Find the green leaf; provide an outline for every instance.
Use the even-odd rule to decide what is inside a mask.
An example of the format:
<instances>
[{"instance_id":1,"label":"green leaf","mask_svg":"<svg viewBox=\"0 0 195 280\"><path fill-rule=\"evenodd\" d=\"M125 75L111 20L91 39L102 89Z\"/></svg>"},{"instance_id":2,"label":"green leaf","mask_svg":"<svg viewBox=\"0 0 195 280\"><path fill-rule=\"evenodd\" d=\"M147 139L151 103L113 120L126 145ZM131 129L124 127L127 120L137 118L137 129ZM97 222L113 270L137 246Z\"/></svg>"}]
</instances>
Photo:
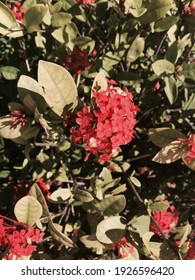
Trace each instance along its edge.
<instances>
[{"instance_id":1,"label":"green leaf","mask_svg":"<svg viewBox=\"0 0 195 280\"><path fill-rule=\"evenodd\" d=\"M78 31L76 24L72 23L74 22L69 22L71 23L68 23L65 27L63 31L63 36L66 46L66 48L69 48L72 52L74 45L75 44L71 41L76 38Z\"/></svg>"},{"instance_id":2,"label":"green leaf","mask_svg":"<svg viewBox=\"0 0 195 280\"><path fill-rule=\"evenodd\" d=\"M93 50L95 46L95 41L91 38L87 36L80 36L82 37L77 37L72 40L73 44L80 47L82 50L90 48L89 49L89 53L88 51L89 55Z\"/></svg>"},{"instance_id":3,"label":"green leaf","mask_svg":"<svg viewBox=\"0 0 195 280\"><path fill-rule=\"evenodd\" d=\"M66 188L63 188L59 189L53 192L50 196L50 200L53 202L57 202L61 203L64 202L71 197L72 193L71 193L70 189Z\"/></svg>"},{"instance_id":4,"label":"green leaf","mask_svg":"<svg viewBox=\"0 0 195 280\"><path fill-rule=\"evenodd\" d=\"M49 210L44 196L39 186L35 183L31 186L29 193L29 195L33 197L42 205L43 211L43 215L48 216L50 215Z\"/></svg>"},{"instance_id":5,"label":"green leaf","mask_svg":"<svg viewBox=\"0 0 195 280\"><path fill-rule=\"evenodd\" d=\"M68 247L71 248L75 248L76 246L72 240L67 236L60 231L58 226L55 225L51 219L52 218L49 218L48 223L48 227L51 234L54 239L55 239L62 244L63 244Z\"/></svg>"},{"instance_id":6,"label":"green leaf","mask_svg":"<svg viewBox=\"0 0 195 280\"><path fill-rule=\"evenodd\" d=\"M139 35L133 42L130 47L127 54L127 61L132 62L133 62L139 58L143 53L145 45L145 41L143 37L139 37Z\"/></svg>"},{"instance_id":7,"label":"green leaf","mask_svg":"<svg viewBox=\"0 0 195 280\"><path fill-rule=\"evenodd\" d=\"M91 95L93 96L93 90L98 91L106 91L108 86L107 80L106 77L106 72L102 69L96 76L93 82L92 87L92 91Z\"/></svg>"},{"instance_id":8,"label":"green leaf","mask_svg":"<svg viewBox=\"0 0 195 280\"><path fill-rule=\"evenodd\" d=\"M121 60L121 59L118 55L117 53L114 53L110 51L108 52L104 55L102 63L102 67L105 71L109 71L113 69L113 66L118 64Z\"/></svg>"},{"instance_id":9,"label":"green leaf","mask_svg":"<svg viewBox=\"0 0 195 280\"><path fill-rule=\"evenodd\" d=\"M37 220L42 216L43 210L41 204L33 197L29 195L27 195L20 199L16 204L14 208L14 213L18 221L22 222L30 226L34 225Z\"/></svg>"},{"instance_id":10,"label":"green leaf","mask_svg":"<svg viewBox=\"0 0 195 280\"><path fill-rule=\"evenodd\" d=\"M47 106L46 101L45 103L43 88L37 82L37 81L28 76L22 75L19 80L17 85L20 98L27 109L29 111L34 114L36 107L37 107L40 112L41 113L45 113Z\"/></svg>"},{"instance_id":11,"label":"green leaf","mask_svg":"<svg viewBox=\"0 0 195 280\"><path fill-rule=\"evenodd\" d=\"M17 79L20 71L18 68L11 66L4 66L0 68L0 73L2 74L3 78L5 78L7 80L13 80Z\"/></svg>"},{"instance_id":12,"label":"green leaf","mask_svg":"<svg viewBox=\"0 0 195 280\"><path fill-rule=\"evenodd\" d=\"M90 192L86 190L80 188L76 188L74 192L74 195L77 200L85 203L88 202L90 202L94 200L94 198Z\"/></svg>"},{"instance_id":13,"label":"green leaf","mask_svg":"<svg viewBox=\"0 0 195 280\"><path fill-rule=\"evenodd\" d=\"M51 34L58 42L63 43L65 42L64 38L63 33L64 28L62 27L60 28L59 28L53 31Z\"/></svg>"},{"instance_id":14,"label":"green leaf","mask_svg":"<svg viewBox=\"0 0 195 280\"><path fill-rule=\"evenodd\" d=\"M92 235L85 235L80 238L80 241L84 244L86 248L92 249L94 248L98 249L100 248L104 248L104 247L97 239L95 234L90 234Z\"/></svg>"},{"instance_id":15,"label":"green leaf","mask_svg":"<svg viewBox=\"0 0 195 280\"><path fill-rule=\"evenodd\" d=\"M168 202L162 201L155 201L149 205L149 206L152 211L160 211L167 210L170 206Z\"/></svg>"},{"instance_id":16,"label":"green leaf","mask_svg":"<svg viewBox=\"0 0 195 280\"><path fill-rule=\"evenodd\" d=\"M147 10L139 19L140 22L144 24L148 24L154 21L156 21L161 18L163 18L170 9L172 6L172 1L170 0L157 0L159 1L154 0L150 0L148 3L147 1L145 7L144 5L141 7L146 8L147 8Z\"/></svg>"},{"instance_id":17,"label":"green leaf","mask_svg":"<svg viewBox=\"0 0 195 280\"><path fill-rule=\"evenodd\" d=\"M67 13L59 12L61 13L57 13L53 15L51 21L51 25L54 27L61 27L67 24L71 21L72 17L71 14Z\"/></svg>"},{"instance_id":18,"label":"green leaf","mask_svg":"<svg viewBox=\"0 0 195 280\"><path fill-rule=\"evenodd\" d=\"M22 128L21 124L15 125L14 126L11 120L11 115L6 115L8 116L1 117L0 120L0 136L7 139L12 139L17 138L21 136L21 128Z\"/></svg>"},{"instance_id":19,"label":"green leaf","mask_svg":"<svg viewBox=\"0 0 195 280\"><path fill-rule=\"evenodd\" d=\"M164 78L165 85L164 90L171 105L174 104L177 99L178 95L178 88L176 80L172 77L164 77L163 80Z\"/></svg>"},{"instance_id":20,"label":"green leaf","mask_svg":"<svg viewBox=\"0 0 195 280\"><path fill-rule=\"evenodd\" d=\"M195 94L193 93L183 105L183 110L186 110L184 111L189 110L195 110Z\"/></svg>"},{"instance_id":21,"label":"green leaf","mask_svg":"<svg viewBox=\"0 0 195 280\"><path fill-rule=\"evenodd\" d=\"M100 212L104 212L102 213L106 216L109 216L118 214L125 208L126 204L126 200L124 195L118 195L114 196L110 196L103 199L100 203L96 204L96 205Z\"/></svg>"},{"instance_id":22,"label":"green leaf","mask_svg":"<svg viewBox=\"0 0 195 280\"><path fill-rule=\"evenodd\" d=\"M173 141L167 145L158 152L152 160L158 163L163 164L169 164L178 160L186 156L188 150L187 146L183 143L179 141Z\"/></svg>"},{"instance_id":23,"label":"green leaf","mask_svg":"<svg viewBox=\"0 0 195 280\"><path fill-rule=\"evenodd\" d=\"M152 68L154 72L157 76L159 76L163 74L169 74L174 73L175 69L174 64L170 62L169 61L164 59L159 59L161 60L158 60L152 64Z\"/></svg>"},{"instance_id":24,"label":"green leaf","mask_svg":"<svg viewBox=\"0 0 195 280\"><path fill-rule=\"evenodd\" d=\"M39 26L41 23L48 10L48 8L46 6L42 5L35 5L37 6L32 6L32 7L28 9L24 17L24 21L26 25L27 30L30 34L31 33L37 29L39 29Z\"/></svg>"},{"instance_id":25,"label":"green leaf","mask_svg":"<svg viewBox=\"0 0 195 280\"><path fill-rule=\"evenodd\" d=\"M192 228L190 224L189 223L188 221L185 226L179 227L176 228L177 234L175 235L175 239L180 241L179 243L179 247L180 247L187 241L188 237L192 230Z\"/></svg>"},{"instance_id":26,"label":"green leaf","mask_svg":"<svg viewBox=\"0 0 195 280\"><path fill-rule=\"evenodd\" d=\"M72 110L76 107L78 103L77 96L77 88L73 79L69 72L63 67L53 63L44 61L39 61L38 70L38 81L40 85L44 88L45 94L45 99L47 103L54 112L59 116L63 115L67 110Z\"/></svg>"},{"instance_id":27,"label":"green leaf","mask_svg":"<svg viewBox=\"0 0 195 280\"><path fill-rule=\"evenodd\" d=\"M128 221L128 229L130 232L134 232L139 234L141 238L146 232L150 231L149 230L150 222L150 217L145 215L142 215L138 217L134 217L129 223Z\"/></svg>"},{"instance_id":28,"label":"green leaf","mask_svg":"<svg viewBox=\"0 0 195 280\"><path fill-rule=\"evenodd\" d=\"M61 1L59 2L54 3L51 7L51 14L53 15L57 13L61 10L63 4Z\"/></svg>"},{"instance_id":29,"label":"green leaf","mask_svg":"<svg viewBox=\"0 0 195 280\"><path fill-rule=\"evenodd\" d=\"M124 217L120 216L112 216L107 218L102 221L97 225L96 236L99 242L100 242L103 244L111 244L120 240L124 237L125 233L126 225L126 220Z\"/></svg>"},{"instance_id":30,"label":"green leaf","mask_svg":"<svg viewBox=\"0 0 195 280\"><path fill-rule=\"evenodd\" d=\"M195 63L191 63L189 64L184 64L183 67L183 75L184 75L186 80L190 80L194 82L195 82L195 74L194 76L195 68Z\"/></svg>"},{"instance_id":31,"label":"green leaf","mask_svg":"<svg viewBox=\"0 0 195 280\"><path fill-rule=\"evenodd\" d=\"M22 24L20 25L15 18L11 11L6 5L1 2L0 3L0 34L13 38L22 37L24 34L24 27L22 27Z\"/></svg>"},{"instance_id":32,"label":"green leaf","mask_svg":"<svg viewBox=\"0 0 195 280\"><path fill-rule=\"evenodd\" d=\"M153 128L149 129L149 138L152 143L161 148L165 147L167 145L171 142L178 139L179 138L186 138L186 136L182 133L176 129L168 128L170 127L162 127L160 128Z\"/></svg>"},{"instance_id":33,"label":"green leaf","mask_svg":"<svg viewBox=\"0 0 195 280\"><path fill-rule=\"evenodd\" d=\"M141 187L141 183L135 176L134 178L135 171L133 171L130 177L131 182L136 186L139 187Z\"/></svg>"},{"instance_id":34,"label":"green leaf","mask_svg":"<svg viewBox=\"0 0 195 280\"><path fill-rule=\"evenodd\" d=\"M163 18L156 22L155 21L154 30L156 32L163 32L169 29L179 21L179 17L175 16L168 16L164 18Z\"/></svg>"}]
</instances>

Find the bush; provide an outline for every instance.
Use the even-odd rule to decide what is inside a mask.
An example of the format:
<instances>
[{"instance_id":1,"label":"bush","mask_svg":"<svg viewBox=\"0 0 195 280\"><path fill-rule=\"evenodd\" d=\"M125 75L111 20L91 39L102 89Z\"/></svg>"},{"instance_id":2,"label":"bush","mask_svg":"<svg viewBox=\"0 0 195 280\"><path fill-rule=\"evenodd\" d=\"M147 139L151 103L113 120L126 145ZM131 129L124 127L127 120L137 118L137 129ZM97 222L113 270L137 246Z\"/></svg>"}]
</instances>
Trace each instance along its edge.
<instances>
[{"instance_id":1,"label":"bush","mask_svg":"<svg viewBox=\"0 0 195 280\"><path fill-rule=\"evenodd\" d=\"M24 1L0 1L0 39L1 43L0 92L1 103L0 108L0 175L2 183L0 189L0 259L141 259L170 260L195 259L195 222L194 218L195 202L194 176L195 164L195 136L194 132L195 94L195 55L194 41L195 21L195 1L158 0L113 0L109 1L101 0L28 0Z\"/></svg>"}]
</instances>

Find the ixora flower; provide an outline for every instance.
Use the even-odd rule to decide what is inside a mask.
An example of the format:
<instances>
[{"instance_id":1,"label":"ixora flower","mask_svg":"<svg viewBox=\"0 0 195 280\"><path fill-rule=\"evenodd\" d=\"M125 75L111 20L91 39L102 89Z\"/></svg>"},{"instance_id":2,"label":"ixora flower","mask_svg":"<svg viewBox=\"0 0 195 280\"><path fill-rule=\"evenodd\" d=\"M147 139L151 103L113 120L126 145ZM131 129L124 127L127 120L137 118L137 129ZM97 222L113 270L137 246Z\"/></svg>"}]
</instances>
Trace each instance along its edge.
<instances>
[{"instance_id":1,"label":"ixora flower","mask_svg":"<svg viewBox=\"0 0 195 280\"><path fill-rule=\"evenodd\" d=\"M120 88L112 85L108 82L107 89L99 91L93 90L93 94L91 110L86 106L80 111L76 113L78 117L76 121L79 126L78 128L72 128L71 131L73 137L73 141L77 142L86 143L85 150L89 152L85 159L86 161L91 152L93 155L100 154L99 162L102 162L111 160L115 153L121 151L120 146L125 145L131 142L134 136L134 127L136 123L135 115L138 109L133 102L131 93L127 89L124 91Z\"/></svg>"},{"instance_id":2,"label":"ixora flower","mask_svg":"<svg viewBox=\"0 0 195 280\"><path fill-rule=\"evenodd\" d=\"M131 254L134 253L135 248L129 243L127 241L125 237L122 238L122 239L116 242L109 247L109 249L113 250L117 250L117 254L120 258L124 259L128 259Z\"/></svg>"},{"instance_id":3,"label":"ixora flower","mask_svg":"<svg viewBox=\"0 0 195 280\"><path fill-rule=\"evenodd\" d=\"M50 190L50 185L46 183L45 183L43 178L37 178L36 182L40 188L45 198L48 198L50 195L49 188Z\"/></svg>"},{"instance_id":4,"label":"ixora flower","mask_svg":"<svg viewBox=\"0 0 195 280\"><path fill-rule=\"evenodd\" d=\"M71 54L65 53L64 58L64 66L67 70L72 71L78 74L81 74L82 71L89 68L90 66L88 54L88 51L86 50L82 50L78 47L75 47L72 52Z\"/></svg>"},{"instance_id":5,"label":"ixora flower","mask_svg":"<svg viewBox=\"0 0 195 280\"><path fill-rule=\"evenodd\" d=\"M95 0L75 0L78 2L76 3L83 4L94 4L95 2Z\"/></svg>"},{"instance_id":6,"label":"ixora flower","mask_svg":"<svg viewBox=\"0 0 195 280\"><path fill-rule=\"evenodd\" d=\"M175 208L174 206L170 206L167 210L159 211L152 211L152 215L164 234L166 234L170 232L177 224L179 219L178 213ZM150 225L150 230L159 236L161 236L161 234L154 224L152 222Z\"/></svg>"},{"instance_id":7,"label":"ixora flower","mask_svg":"<svg viewBox=\"0 0 195 280\"><path fill-rule=\"evenodd\" d=\"M193 158L194 161L195 157L195 134L191 134L188 139L179 138L178 140L185 144L186 144L187 148L186 147L187 153L187 157L186 162L189 163L190 163Z\"/></svg>"},{"instance_id":8,"label":"ixora flower","mask_svg":"<svg viewBox=\"0 0 195 280\"><path fill-rule=\"evenodd\" d=\"M7 218L0 215L1 219L0 220L0 247L6 249L7 253L4 258L7 259L12 259L19 258L23 256L31 256L32 254L36 249L36 244L40 243L44 234L43 232L40 232L40 230L33 227L32 226L26 227L26 225L12 220ZM12 222L12 224L4 220L7 220Z\"/></svg>"},{"instance_id":9,"label":"ixora flower","mask_svg":"<svg viewBox=\"0 0 195 280\"><path fill-rule=\"evenodd\" d=\"M16 125L21 124L19 125L24 126L26 124L27 120L26 114L18 110L15 110L11 112L11 121L13 125Z\"/></svg>"},{"instance_id":10,"label":"ixora flower","mask_svg":"<svg viewBox=\"0 0 195 280\"><path fill-rule=\"evenodd\" d=\"M190 5L185 5L184 10L184 15L188 15L189 17L189 15L195 17L195 3L191 3Z\"/></svg>"},{"instance_id":11,"label":"ixora flower","mask_svg":"<svg viewBox=\"0 0 195 280\"><path fill-rule=\"evenodd\" d=\"M26 12L24 8L20 2L18 1L13 2L15 3L8 3L7 6L11 9L12 13L15 17L18 20L22 22L24 21L24 16Z\"/></svg>"}]
</instances>

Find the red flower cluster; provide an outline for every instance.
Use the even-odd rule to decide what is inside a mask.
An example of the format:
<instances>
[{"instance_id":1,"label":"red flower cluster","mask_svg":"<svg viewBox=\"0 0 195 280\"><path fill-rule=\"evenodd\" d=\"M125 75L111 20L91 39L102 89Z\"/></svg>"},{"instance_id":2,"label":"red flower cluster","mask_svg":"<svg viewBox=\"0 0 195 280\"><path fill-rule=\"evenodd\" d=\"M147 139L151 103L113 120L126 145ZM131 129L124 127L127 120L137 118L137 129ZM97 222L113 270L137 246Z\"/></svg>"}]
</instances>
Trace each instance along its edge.
<instances>
[{"instance_id":1,"label":"red flower cluster","mask_svg":"<svg viewBox=\"0 0 195 280\"><path fill-rule=\"evenodd\" d=\"M46 197L50 196L50 191L49 193L50 185L46 183L45 183L43 178L38 178L36 181L36 182L40 188L44 196L44 197L48 198Z\"/></svg>"},{"instance_id":2,"label":"red flower cluster","mask_svg":"<svg viewBox=\"0 0 195 280\"><path fill-rule=\"evenodd\" d=\"M95 0L75 0L78 2L76 3L83 4L94 4L95 2Z\"/></svg>"},{"instance_id":3,"label":"red flower cluster","mask_svg":"<svg viewBox=\"0 0 195 280\"><path fill-rule=\"evenodd\" d=\"M161 229L164 234L168 233L177 225L179 218L178 214L174 206L170 206L167 210L159 211L153 211L152 214L155 220ZM150 230L159 236L161 236L161 234L154 224L152 222L150 225Z\"/></svg>"},{"instance_id":4,"label":"red flower cluster","mask_svg":"<svg viewBox=\"0 0 195 280\"><path fill-rule=\"evenodd\" d=\"M36 249L36 245L34 245L34 244L38 244L41 240L44 235L43 231L42 234L39 229L36 229L31 226L27 228L26 228L24 224L14 221L14 225L9 224L4 221L6 218L6 220L10 220L9 218L3 217L0 221L0 246L3 248L8 248L8 252L6 256L5 257L6 259L10 259L19 258L23 256L31 256L32 254ZM32 242L34 243L33 245Z\"/></svg>"},{"instance_id":5,"label":"red flower cluster","mask_svg":"<svg viewBox=\"0 0 195 280\"><path fill-rule=\"evenodd\" d=\"M195 17L195 3L191 3L190 7L189 5L185 5L184 9L184 13L185 15L189 15Z\"/></svg>"},{"instance_id":6,"label":"red flower cluster","mask_svg":"<svg viewBox=\"0 0 195 280\"><path fill-rule=\"evenodd\" d=\"M27 121L26 114L18 110L15 110L11 112L11 121L13 125L16 125L21 124L19 125L24 126Z\"/></svg>"},{"instance_id":7,"label":"red flower cluster","mask_svg":"<svg viewBox=\"0 0 195 280\"><path fill-rule=\"evenodd\" d=\"M190 243L189 246L187 254L184 259L186 260L190 260L195 259L195 243Z\"/></svg>"},{"instance_id":8,"label":"red flower cluster","mask_svg":"<svg viewBox=\"0 0 195 280\"><path fill-rule=\"evenodd\" d=\"M10 3L7 5L11 10L16 19L22 22L24 21L24 16L26 12L24 8L19 1L15 1L15 2L10 4Z\"/></svg>"},{"instance_id":9,"label":"red flower cluster","mask_svg":"<svg viewBox=\"0 0 195 280\"><path fill-rule=\"evenodd\" d=\"M136 123L135 115L138 109L134 104L132 100L132 96L127 89L124 91L118 87L115 87L109 84L106 91L94 91L92 100L94 101L94 109L90 112L87 106L84 107L82 111L77 112L78 117L76 121L80 128L72 128L71 132L73 136L73 140L77 142L82 142L86 144L85 149L89 154L85 159L86 161L90 153L95 154L101 154L99 161L110 161L116 151L119 152L121 151L120 146L130 143L132 140L134 132L134 127Z\"/></svg>"},{"instance_id":10,"label":"red flower cluster","mask_svg":"<svg viewBox=\"0 0 195 280\"><path fill-rule=\"evenodd\" d=\"M109 247L109 249L113 250L117 250L117 254L122 258L128 259L129 255L133 253L135 248L129 243L127 241L125 237L124 236L121 240L116 242Z\"/></svg>"},{"instance_id":11,"label":"red flower cluster","mask_svg":"<svg viewBox=\"0 0 195 280\"><path fill-rule=\"evenodd\" d=\"M90 66L88 55L88 51L86 50L82 50L78 47L75 47L73 50L72 54L70 55L66 53L64 56L65 62L64 61L64 66L67 70L72 71L78 74L81 74L81 71L89 68Z\"/></svg>"},{"instance_id":12,"label":"red flower cluster","mask_svg":"<svg viewBox=\"0 0 195 280\"><path fill-rule=\"evenodd\" d=\"M195 134L191 134L188 139L179 138L178 140L186 144L187 146L187 157L186 162L189 163L191 162L191 159L195 159Z\"/></svg>"}]
</instances>

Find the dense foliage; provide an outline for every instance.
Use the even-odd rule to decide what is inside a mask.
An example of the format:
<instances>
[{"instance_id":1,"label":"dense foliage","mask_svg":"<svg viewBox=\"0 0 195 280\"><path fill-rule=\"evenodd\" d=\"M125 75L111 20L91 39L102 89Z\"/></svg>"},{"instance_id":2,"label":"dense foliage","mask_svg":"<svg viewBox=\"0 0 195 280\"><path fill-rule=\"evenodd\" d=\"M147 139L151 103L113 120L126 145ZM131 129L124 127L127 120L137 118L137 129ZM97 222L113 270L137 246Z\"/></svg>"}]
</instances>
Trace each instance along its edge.
<instances>
[{"instance_id":1,"label":"dense foliage","mask_svg":"<svg viewBox=\"0 0 195 280\"><path fill-rule=\"evenodd\" d=\"M0 259L154 259L190 259L195 259L195 175L195 126L194 122L195 110L195 2L183 0L44 0L9 1L0 1L0 174Z\"/></svg>"}]
</instances>

